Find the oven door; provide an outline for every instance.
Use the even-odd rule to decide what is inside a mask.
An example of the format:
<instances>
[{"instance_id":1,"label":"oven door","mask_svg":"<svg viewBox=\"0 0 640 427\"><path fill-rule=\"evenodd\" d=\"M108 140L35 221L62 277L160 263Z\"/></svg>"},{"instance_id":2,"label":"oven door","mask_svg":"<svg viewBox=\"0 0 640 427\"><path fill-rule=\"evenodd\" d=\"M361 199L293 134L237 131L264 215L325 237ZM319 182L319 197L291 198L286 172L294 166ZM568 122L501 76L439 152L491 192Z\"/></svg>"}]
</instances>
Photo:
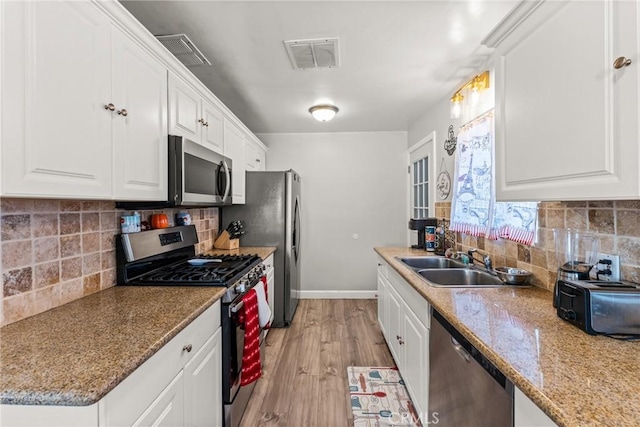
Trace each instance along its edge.
<instances>
[{"instance_id":1,"label":"oven door","mask_svg":"<svg viewBox=\"0 0 640 427\"><path fill-rule=\"evenodd\" d=\"M228 205L232 203L232 184L231 180L232 160L214 152L195 142L176 136L169 136L169 181L170 191L169 196L176 205L194 206L201 205L205 206L222 205Z\"/></svg>"},{"instance_id":2,"label":"oven door","mask_svg":"<svg viewBox=\"0 0 640 427\"><path fill-rule=\"evenodd\" d=\"M223 391L225 404L233 403L239 391L242 369L242 359L244 348L244 337L245 331L244 327L238 319L238 313L243 304L242 299L243 293L228 304L228 309L223 307L225 314L228 314L226 319L222 320L223 326ZM264 360L264 347L265 331L261 329L259 338L261 351L261 360ZM256 286L263 286L261 281L258 281L252 288Z\"/></svg>"}]
</instances>

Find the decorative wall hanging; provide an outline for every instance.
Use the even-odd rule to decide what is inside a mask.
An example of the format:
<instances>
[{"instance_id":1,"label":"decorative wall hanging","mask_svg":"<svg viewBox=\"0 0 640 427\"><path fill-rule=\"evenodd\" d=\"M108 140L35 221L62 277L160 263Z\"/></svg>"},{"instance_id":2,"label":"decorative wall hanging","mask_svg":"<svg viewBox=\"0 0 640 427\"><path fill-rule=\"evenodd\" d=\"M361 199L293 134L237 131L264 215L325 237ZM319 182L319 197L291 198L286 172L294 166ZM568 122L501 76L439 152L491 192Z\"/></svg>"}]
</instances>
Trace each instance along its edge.
<instances>
[{"instance_id":1,"label":"decorative wall hanging","mask_svg":"<svg viewBox=\"0 0 640 427\"><path fill-rule=\"evenodd\" d=\"M454 133L454 130L453 125L450 125L448 129L448 138L444 143L444 148L449 156L452 156L456 149L457 142L457 138Z\"/></svg>"},{"instance_id":2,"label":"decorative wall hanging","mask_svg":"<svg viewBox=\"0 0 640 427\"><path fill-rule=\"evenodd\" d=\"M447 171L444 157L443 156L440 167L440 171L437 178L436 185L438 195L442 200L446 199L449 195L451 190L451 178L449 172Z\"/></svg>"},{"instance_id":3,"label":"decorative wall hanging","mask_svg":"<svg viewBox=\"0 0 640 427\"><path fill-rule=\"evenodd\" d=\"M537 202L496 202L493 164L494 154L493 138L494 128L494 116L491 110L462 127L458 136L460 141L454 176L451 219L451 230L475 236L483 236L492 240L503 238L529 245L534 242L537 223Z\"/></svg>"}]
</instances>

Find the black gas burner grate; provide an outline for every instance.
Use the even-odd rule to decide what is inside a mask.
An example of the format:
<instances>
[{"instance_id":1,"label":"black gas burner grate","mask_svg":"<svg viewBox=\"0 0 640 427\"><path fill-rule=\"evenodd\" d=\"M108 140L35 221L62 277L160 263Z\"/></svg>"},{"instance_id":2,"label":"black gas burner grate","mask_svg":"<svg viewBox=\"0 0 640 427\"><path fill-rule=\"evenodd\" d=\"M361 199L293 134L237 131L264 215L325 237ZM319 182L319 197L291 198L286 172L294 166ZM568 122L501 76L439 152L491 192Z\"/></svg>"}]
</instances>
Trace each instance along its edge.
<instances>
[{"instance_id":1,"label":"black gas burner grate","mask_svg":"<svg viewBox=\"0 0 640 427\"><path fill-rule=\"evenodd\" d=\"M215 260L215 262L211 262L193 265L188 261L184 261L177 264L164 266L149 273L139 278L139 281L154 284L195 284L221 286L228 286L233 283L235 278L243 274L248 270L262 261L257 255L224 255L220 256L210 255L205 255L192 258L192 262L196 262L204 260Z\"/></svg>"}]
</instances>

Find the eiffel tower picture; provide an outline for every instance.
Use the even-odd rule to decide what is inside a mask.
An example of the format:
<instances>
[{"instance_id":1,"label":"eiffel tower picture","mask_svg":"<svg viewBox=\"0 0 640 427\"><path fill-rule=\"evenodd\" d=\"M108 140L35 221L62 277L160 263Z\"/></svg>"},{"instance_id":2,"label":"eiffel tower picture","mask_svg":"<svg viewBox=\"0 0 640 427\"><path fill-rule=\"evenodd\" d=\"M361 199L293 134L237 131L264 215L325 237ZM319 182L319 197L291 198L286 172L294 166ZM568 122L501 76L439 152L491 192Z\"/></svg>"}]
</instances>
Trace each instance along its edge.
<instances>
[{"instance_id":1,"label":"eiffel tower picture","mask_svg":"<svg viewBox=\"0 0 640 427\"><path fill-rule=\"evenodd\" d=\"M463 182L458 193L459 200L464 201L469 201L475 198L476 194L474 190L474 186L472 174L473 168L473 153L471 153L468 171L464 178Z\"/></svg>"}]
</instances>

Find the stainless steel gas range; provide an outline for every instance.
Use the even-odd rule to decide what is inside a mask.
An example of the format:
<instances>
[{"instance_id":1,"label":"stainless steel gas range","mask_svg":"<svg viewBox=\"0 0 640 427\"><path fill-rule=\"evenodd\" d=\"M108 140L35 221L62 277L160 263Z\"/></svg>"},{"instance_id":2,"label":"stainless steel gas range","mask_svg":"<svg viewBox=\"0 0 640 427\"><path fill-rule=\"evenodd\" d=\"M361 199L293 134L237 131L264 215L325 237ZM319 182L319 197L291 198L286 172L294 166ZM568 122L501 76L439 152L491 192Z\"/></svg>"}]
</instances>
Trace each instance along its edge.
<instances>
[{"instance_id":1,"label":"stainless steel gas range","mask_svg":"<svg viewBox=\"0 0 640 427\"><path fill-rule=\"evenodd\" d=\"M240 422L255 383L240 387L242 357L244 346L244 330L242 322L238 317L238 312L243 303L243 297L248 291L256 286L262 286L261 279L265 268L260 257L256 255L247 255L195 256L195 246L198 242L195 226L189 225L121 235L117 236L116 247L118 284L134 286L213 286L226 287L227 291L221 301L222 353L222 389L225 427L236 427ZM260 347L264 348L264 331L260 331Z\"/></svg>"}]
</instances>

